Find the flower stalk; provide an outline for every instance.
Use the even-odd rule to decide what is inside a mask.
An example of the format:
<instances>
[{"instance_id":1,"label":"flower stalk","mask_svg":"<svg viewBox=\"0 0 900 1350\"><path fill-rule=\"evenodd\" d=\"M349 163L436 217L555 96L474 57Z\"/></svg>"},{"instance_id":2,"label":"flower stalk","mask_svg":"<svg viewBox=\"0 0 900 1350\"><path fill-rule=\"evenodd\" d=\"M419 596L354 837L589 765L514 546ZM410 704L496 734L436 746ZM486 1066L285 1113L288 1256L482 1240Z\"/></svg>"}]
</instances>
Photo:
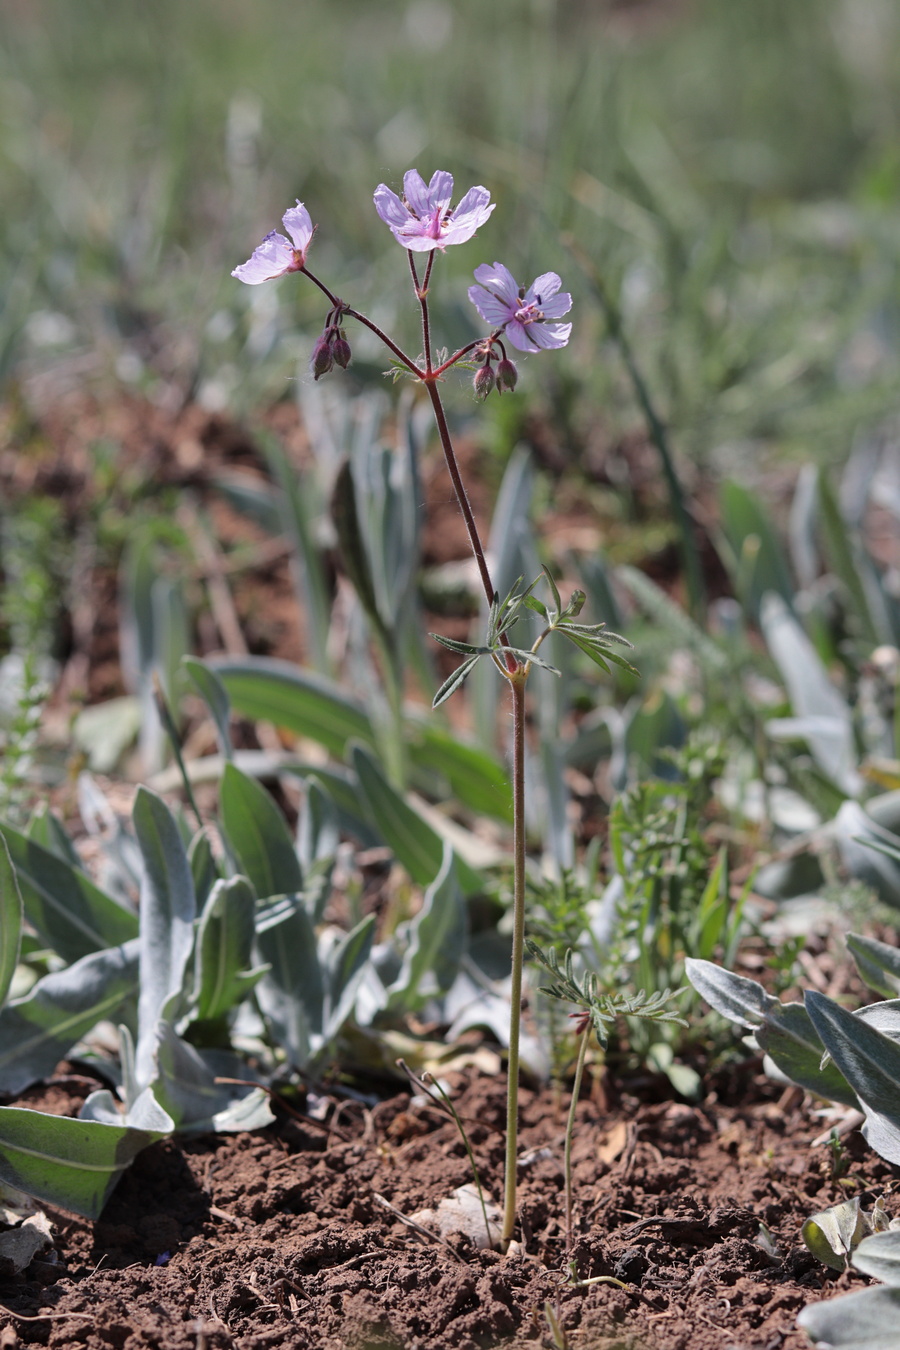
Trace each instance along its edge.
<instances>
[{"instance_id":1,"label":"flower stalk","mask_svg":"<svg viewBox=\"0 0 900 1350\"><path fill-rule=\"evenodd\" d=\"M501 1246L505 1249L514 1236L516 1217L519 1067L525 938L526 847L525 792L526 682L533 665L547 665L536 653L547 634L559 629L608 670L598 653L614 635L598 636L602 624L590 628L572 623L584 599L578 592L565 611L551 578L555 607L552 613L527 590L502 601L497 595L455 450L438 385L443 375L473 352L475 365L474 394L481 399L515 389L519 375L504 346L503 336L521 352L563 347L568 342L572 324L558 322L573 303L555 272L541 275L527 289L500 263L478 267L468 296L492 333L466 344L434 367L428 297L435 255L451 245L470 240L495 209L487 189L476 185L452 208L453 177L438 170L427 185L417 171L405 173L403 198L381 183L374 193L375 210L407 253L410 274L421 315L423 357L415 361L375 323L337 297L306 265L315 230L305 206L299 201L282 219L290 238L272 231L233 276L252 286L297 271L322 291L330 306L323 331L314 348L311 368L315 379L349 363L351 355L343 325L346 318L361 323L379 339L406 373L423 385L429 397L437 431L490 612L488 647L474 647L440 638L448 646L465 654L465 661L435 696L435 706L449 696L483 655L489 655L510 687L513 711L513 932L504 1205ZM548 624L530 649L513 647L509 634L524 606L541 613ZM391 660L384 661L397 727L401 718L401 692ZM428 256L421 282L414 254L425 252Z\"/></svg>"}]
</instances>

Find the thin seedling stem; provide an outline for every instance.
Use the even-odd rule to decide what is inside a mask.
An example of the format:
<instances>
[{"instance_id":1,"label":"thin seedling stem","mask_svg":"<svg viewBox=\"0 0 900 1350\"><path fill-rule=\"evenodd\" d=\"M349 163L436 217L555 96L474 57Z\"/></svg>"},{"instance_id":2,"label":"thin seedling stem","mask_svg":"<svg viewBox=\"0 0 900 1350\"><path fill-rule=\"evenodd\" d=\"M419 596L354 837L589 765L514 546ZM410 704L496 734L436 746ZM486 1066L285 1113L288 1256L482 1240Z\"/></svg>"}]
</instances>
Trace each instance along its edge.
<instances>
[{"instance_id":1,"label":"thin seedling stem","mask_svg":"<svg viewBox=\"0 0 900 1350\"><path fill-rule=\"evenodd\" d=\"M521 671L509 679L513 697L514 726L513 787L514 831L514 902L509 1050L504 1209L501 1245L505 1248L513 1237L516 1216L518 1115L519 1059L524 948L526 857L525 786L525 672Z\"/></svg>"},{"instance_id":2,"label":"thin seedling stem","mask_svg":"<svg viewBox=\"0 0 900 1350\"><path fill-rule=\"evenodd\" d=\"M587 1049L590 1036L590 1027L586 1026L580 1035L579 1049L566 1128L564 1159L565 1181L566 1235L566 1250L568 1259L572 1261L573 1233L573 1195L572 1172L572 1148L577 1106L580 1094Z\"/></svg>"}]
</instances>

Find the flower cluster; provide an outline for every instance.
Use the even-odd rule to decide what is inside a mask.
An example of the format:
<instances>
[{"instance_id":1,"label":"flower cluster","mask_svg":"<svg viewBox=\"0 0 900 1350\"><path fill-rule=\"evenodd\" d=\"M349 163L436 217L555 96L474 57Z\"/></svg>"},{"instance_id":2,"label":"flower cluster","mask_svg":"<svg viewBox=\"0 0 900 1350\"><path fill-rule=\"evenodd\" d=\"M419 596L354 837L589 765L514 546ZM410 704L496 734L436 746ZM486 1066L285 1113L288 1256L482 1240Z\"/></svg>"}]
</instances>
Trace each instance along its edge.
<instances>
[{"instance_id":1,"label":"flower cluster","mask_svg":"<svg viewBox=\"0 0 900 1350\"><path fill-rule=\"evenodd\" d=\"M468 295L482 319L495 330L488 338L462 349L450 363L475 347L479 364L474 379L475 396L483 398L495 388L500 392L516 388L517 370L506 354L501 334L519 351L527 353L566 346L573 325L559 321L572 307L572 295L561 291L561 280L555 272L542 273L526 290L503 264L496 262L477 267ZM416 170L405 173L402 198L382 182L374 193L375 210L397 240L409 252L443 252L447 246L468 242L496 208L485 186L472 186L455 207L451 206L454 182L451 173L437 170L427 184ZM282 218L290 239L274 231L267 235L247 262L233 270L232 276L247 284L257 284L303 269L315 229L304 205L299 201ZM336 363L346 368L351 353L340 320L347 307L336 301L313 351L311 367L316 380Z\"/></svg>"}]
</instances>

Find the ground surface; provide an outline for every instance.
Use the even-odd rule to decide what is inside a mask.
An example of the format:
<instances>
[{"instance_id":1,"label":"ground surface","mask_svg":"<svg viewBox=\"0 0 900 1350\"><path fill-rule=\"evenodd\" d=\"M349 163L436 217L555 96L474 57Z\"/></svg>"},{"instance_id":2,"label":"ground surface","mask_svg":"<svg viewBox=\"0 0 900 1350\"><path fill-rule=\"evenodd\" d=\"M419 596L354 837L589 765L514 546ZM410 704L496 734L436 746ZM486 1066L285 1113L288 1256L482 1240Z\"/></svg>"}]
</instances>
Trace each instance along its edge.
<instances>
[{"instance_id":1,"label":"ground surface","mask_svg":"<svg viewBox=\"0 0 900 1350\"><path fill-rule=\"evenodd\" d=\"M668 1101L642 1105L625 1093L606 1105L585 1095L580 1103L575 1162L577 1267L581 1279L607 1274L627 1284L566 1285L562 1155L563 1114L549 1092L524 1095L519 1214L525 1254L504 1258L458 1239L455 1250L422 1241L375 1198L376 1193L408 1217L471 1179L456 1129L403 1095L366 1109L345 1105L332 1136L287 1118L260 1133L157 1145L140 1155L95 1224L55 1214L56 1262L35 1263L19 1281L0 1280L3 1317L22 1345L83 1346L93 1350L256 1350L279 1346L308 1350L475 1350L484 1347L553 1346L543 1305L550 1300L572 1348L609 1350L799 1350L807 1341L794 1322L804 1303L831 1295L839 1282L807 1253L798 1234L809 1213L864 1187L880 1193L892 1170L850 1136L850 1191L832 1180L827 1148L809 1146L822 1127L796 1089L783 1095L750 1067L741 1067L698 1107ZM497 1196L502 1170L503 1081L480 1077L462 1087L457 1107L467 1119L486 1187ZM76 1110L85 1087L36 1089L27 1105ZM774 1257L757 1244L762 1222L778 1246ZM6 1329L0 1346L17 1344Z\"/></svg>"}]
</instances>

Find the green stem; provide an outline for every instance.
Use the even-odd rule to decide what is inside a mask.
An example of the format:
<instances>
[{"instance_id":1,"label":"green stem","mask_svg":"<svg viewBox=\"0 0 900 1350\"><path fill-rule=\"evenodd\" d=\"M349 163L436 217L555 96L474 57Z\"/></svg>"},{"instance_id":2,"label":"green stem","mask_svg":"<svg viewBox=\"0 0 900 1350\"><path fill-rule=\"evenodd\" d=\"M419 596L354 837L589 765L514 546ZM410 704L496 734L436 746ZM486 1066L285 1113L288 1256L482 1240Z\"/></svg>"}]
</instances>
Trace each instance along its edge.
<instances>
[{"instance_id":1,"label":"green stem","mask_svg":"<svg viewBox=\"0 0 900 1350\"><path fill-rule=\"evenodd\" d=\"M572 1173L572 1146L576 1116L576 1111L580 1093L588 1043L590 1038L590 1028L586 1027L581 1033L575 1076L567 1122L564 1157L565 1180L566 1238L567 1259L571 1259L573 1242L573 1196Z\"/></svg>"},{"instance_id":2,"label":"green stem","mask_svg":"<svg viewBox=\"0 0 900 1350\"><path fill-rule=\"evenodd\" d=\"M516 1217L518 1115L519 1061L524 954L526 853L525 802L525 671L519 670L509 678L513 699L514 724L513 789L514 824L514 895L511 997L509 1042L504 1211L501 1244L505 1248L513 1237Z\"/></svg>"}]
</instances>

